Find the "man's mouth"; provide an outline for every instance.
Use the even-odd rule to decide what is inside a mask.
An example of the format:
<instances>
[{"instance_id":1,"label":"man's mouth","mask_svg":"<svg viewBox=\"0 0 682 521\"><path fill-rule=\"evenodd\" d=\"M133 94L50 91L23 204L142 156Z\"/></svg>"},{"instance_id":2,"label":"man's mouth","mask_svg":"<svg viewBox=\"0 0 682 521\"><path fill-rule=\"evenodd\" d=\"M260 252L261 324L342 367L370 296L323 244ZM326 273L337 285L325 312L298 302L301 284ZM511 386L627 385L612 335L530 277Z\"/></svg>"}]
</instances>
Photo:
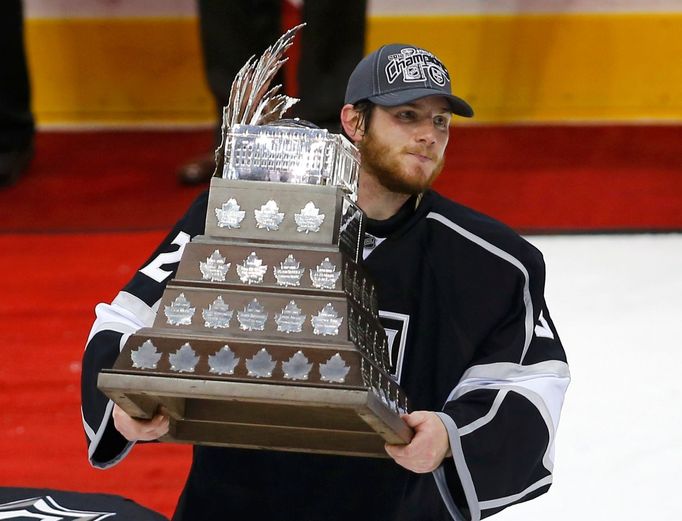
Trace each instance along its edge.
<instances>
[{"instance_id":1,"label":"man's mouth","mask_svg":"<svg viewBox=\"0 0 682 521\"><path fill-rule=\"evenodd\" d=\"M435 159L431 156L412 151L408 151L408 154L411 155L421 162L426 162L435 161Z\"/></svg>"}]
</instances>

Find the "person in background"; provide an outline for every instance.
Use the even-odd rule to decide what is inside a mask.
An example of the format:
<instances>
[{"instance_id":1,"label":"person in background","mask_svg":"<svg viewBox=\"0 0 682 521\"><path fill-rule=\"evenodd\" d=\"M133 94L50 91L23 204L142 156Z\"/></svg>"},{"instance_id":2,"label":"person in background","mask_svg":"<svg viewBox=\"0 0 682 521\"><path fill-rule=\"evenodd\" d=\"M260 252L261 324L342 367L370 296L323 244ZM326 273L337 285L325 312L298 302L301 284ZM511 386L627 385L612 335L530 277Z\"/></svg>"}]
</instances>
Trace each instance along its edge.
<instances>
[{"instance_id":1,"label":"person in background","mask_svg":"<svg viewBox=\"0 0 682 521\"><path fill-rule=\"evenodd\" d=\"M24 45L24 33L22 0L3 0L0 4L0 51L4 57L0 69L0 187L13 185L28 166L33 156L34 122L30 104L30 85Z\"/></svg>"},{"instance_id":2,"label":"person in background","mask_svg":"<svg viewBox=\"0 0 682 521\"><path fill-rule=\"evenodd\" d=\"M251 55L259 56L282 32L282 1L289 1L301 9L301 20L307 24L301 32L301 54L297 72L298 96L301 100L293 109L292 116L310 121L323 128L339 131L338 114L343 103L345 84L356 63L362 58L364 51L366 19L366 0L341 1L335 0L311 0L304 2L300 0L199 0L198 5L203 59L207 82L216 104L216 118L215 147L219 144L222 109L227 103L230 86L238 71ZM208 182L215 168L213 149L181 166L176 174L182 184L194 185ZM281 75L274 83L283 83Z\"/></svg>"}]
</instances>

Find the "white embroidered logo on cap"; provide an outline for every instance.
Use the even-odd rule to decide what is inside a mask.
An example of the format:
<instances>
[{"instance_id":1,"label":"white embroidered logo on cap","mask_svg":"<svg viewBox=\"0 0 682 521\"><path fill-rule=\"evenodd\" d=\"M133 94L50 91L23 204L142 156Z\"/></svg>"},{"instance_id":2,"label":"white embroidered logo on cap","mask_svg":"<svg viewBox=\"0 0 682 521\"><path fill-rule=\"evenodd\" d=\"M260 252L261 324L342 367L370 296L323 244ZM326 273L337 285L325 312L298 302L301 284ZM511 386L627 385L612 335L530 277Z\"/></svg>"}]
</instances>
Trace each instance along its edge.
<instances>
[{"instance_id":1,"label":"white embroidered logo on cap","mask_svg":"<svg viewBox=\"0 0 682 521\"><path fill-rule=\"evenodd\" d=\"M388 55L388 63L385 69L387 79L390 85L397 79L402 76L402 81L408 83L419 82L423 82L427 80L427 75L437 86L444 86L449 80L449 75L443 64L432 54L422 49L408 48L403 48L399 54Z\"/></svg>"}]
</instances>

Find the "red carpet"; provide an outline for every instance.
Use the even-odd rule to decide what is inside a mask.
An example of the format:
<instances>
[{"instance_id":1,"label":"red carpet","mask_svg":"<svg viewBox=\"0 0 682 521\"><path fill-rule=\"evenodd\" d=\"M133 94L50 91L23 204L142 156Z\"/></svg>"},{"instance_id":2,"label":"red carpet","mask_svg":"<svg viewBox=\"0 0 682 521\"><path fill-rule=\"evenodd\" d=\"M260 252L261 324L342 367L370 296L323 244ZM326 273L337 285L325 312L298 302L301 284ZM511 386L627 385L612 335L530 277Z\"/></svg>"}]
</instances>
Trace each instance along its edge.
<instances>
[{"instance_id":1,"label":"red carpet","mask_svg":"<svg viewBox=\"0 0 682 521\"><path fill-rule=\"evenodd\" d=\"M93 469L87 462L85 441L80 419L80 361L89 329L94 318L93 310L96 303L110 300L162 237L160 232L130 234L48 235L0 235L0 273L4 274L0 304L3 361L0 365L0 455L0 487L21 486L116 494L129 498L142 505L170 516L188 471L191 454L191 447L157 443L140 445L118 466L106 471Z\"/></svg>"},{"instance_id":2,"label":"red carpet","mask_svg":"<svg viewBox=\"0 0 682 521\"><path fill-rule=\"evenodd\" d=\"M193 157L208 152L213 145L211 131L139 132L108 132L46 132L38 134L35 158L30 168L16 186L0 191L0 206L2 214L0 232L89 231L166 229L181 215L198 192L198 188L181 187L176 180L175 171L179 165Z\"/></svg>"},{"instance_id":3,"label":"red carpet","mask_svg":"<svg viewBox=\"0 0 682 521\"><path fill-rule=\"evenodd\" d=\"M682 230L682 126L590 127L465 127L453 129L445 170L435 186L444 194L498 218L520 231ZM40 133L38 137L36 157L30 169L17 186L0 191L0 232L89 231L168 229L183 212L199 189L178 186L173 172L183 161L210 148L211 132L158 132Z\"/></svg>"}]
</instances>

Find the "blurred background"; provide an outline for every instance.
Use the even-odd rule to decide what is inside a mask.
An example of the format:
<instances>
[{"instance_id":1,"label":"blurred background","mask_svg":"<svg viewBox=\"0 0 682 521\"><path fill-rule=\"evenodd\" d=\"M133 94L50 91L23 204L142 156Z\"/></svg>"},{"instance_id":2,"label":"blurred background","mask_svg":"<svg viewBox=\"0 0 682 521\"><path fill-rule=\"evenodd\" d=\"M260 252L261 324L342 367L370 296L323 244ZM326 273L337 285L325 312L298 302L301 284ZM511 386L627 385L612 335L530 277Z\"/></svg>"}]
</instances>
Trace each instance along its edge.
<instances>
[{"instance_id":1,"label":"blurred background","mask_svg":"<svg viewBox=\"0 0 682 521\"><path fill-rule=\"evenodd\" d=\"M542 248L548 266L547 299L571 363L573 376L558 437L555 484L547 495L499 514L498 519L682 519L673 473L682 463L682 434L679 427L681 388L676 370L680 366L682 291L682 6L681 0L368 0L364 49L370 51L387 42L413 43L433 51L450 69L454 92L470 102L477 117L454 122L445 169L435 187L445 195L506 222ZM215 106L203 66L199 20L195 0L24 0L24 39L36 128L31 161L14 183L0 189L0 329L5 355L0 374L0 487L35 487L122 495L170 517L188 469L191 447L154 444L141 445L119 466L105 472L88 467L79 411L80 359L97 303L111 300L206 184L180 184L176 170L192 157L210 152L214 146ZM287 92L298 94L296 70L302 51L299 39L291 51L285 72ZM289 28L302 20L301 2L282 0L281 28Z\"/></svg>"}]
</instances>

